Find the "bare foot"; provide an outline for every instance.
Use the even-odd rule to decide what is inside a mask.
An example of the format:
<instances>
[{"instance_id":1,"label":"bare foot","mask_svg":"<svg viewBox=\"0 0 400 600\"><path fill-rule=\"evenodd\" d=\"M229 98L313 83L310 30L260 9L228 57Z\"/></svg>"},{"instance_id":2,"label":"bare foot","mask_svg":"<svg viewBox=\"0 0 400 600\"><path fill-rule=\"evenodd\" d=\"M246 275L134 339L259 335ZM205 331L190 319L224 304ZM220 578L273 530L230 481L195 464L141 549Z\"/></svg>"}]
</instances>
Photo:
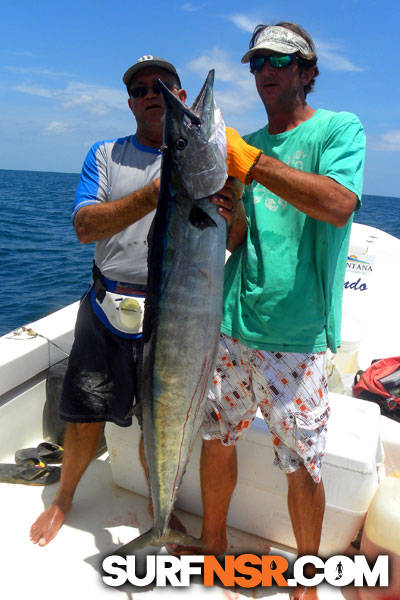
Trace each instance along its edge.
<instances>
[{"instance_id":1,"label":"bare foot","mask_svg":"<svg viewBox=\"0 0 400 600\"><path fill-rule=\"evenodd\" d=\"M222 540L218 540L214 539L208 541L205 539L201 538L199 539L203 542L203 546L177 546L173 547L173 553L175 556L190 555L208 555L221 556L225 554L227 546L227 542L226 538Z\"/></svg>"},{"instance_id":2,"label":"bare foot","mask_svg":"<svg viewBox=\"0 0 400 600\"><path fill-rule=\"evenodd\" d=\"M318 600L317 587L309 587L307 588L299 585L291 592L289 594L291 600Z\"/></svg>"},{"instance_id":3,"label":"bare foot","mask_svg":"<svg viewBox=\"0 0 400 600\"><path fill-rule=\"evenodd\" d=\"M70 508L71 504L62 507L54 501L47 510L42 512L32 526L30 532L30 538L33 543L42 546L46 545L55 537L63 523Z\"/></svg>"}]
</instances>

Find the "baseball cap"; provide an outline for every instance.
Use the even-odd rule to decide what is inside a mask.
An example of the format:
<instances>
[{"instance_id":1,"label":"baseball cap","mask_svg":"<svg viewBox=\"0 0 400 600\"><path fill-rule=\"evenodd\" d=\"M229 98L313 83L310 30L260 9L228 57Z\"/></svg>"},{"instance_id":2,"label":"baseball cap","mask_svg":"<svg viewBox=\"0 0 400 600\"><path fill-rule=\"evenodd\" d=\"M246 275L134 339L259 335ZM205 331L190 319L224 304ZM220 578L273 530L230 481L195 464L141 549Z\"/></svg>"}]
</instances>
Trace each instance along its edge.
<instances>
[{"instance_id":1,"label":"baseball cap","mask_svg":"<svg viewBox=\"0 0 400 600\"><path fill-rule=\"evenodd\" d=\"M298 34L285 27L279 26L267 26L262 29L256 38L254 46L242 57L241 62L245 63L249 62L251 57L257 52L261 50L269 50L285 54L299 53L304 58L310 58L314 56L314 52L306 40Z\"/></svg>"},{"instance_id":2,"label":"baseball cap","mask_svg":"<svg viewBox=\"0 0 400 600\"><path fill-rule=\"evenodd\" d=\"M161 68L169 72L174 75L177 79L180 87L181 87L180 79L176 70L174 66L169 62L162 58L151 55L144 55L137 60L135 64L130 67L123 75L123 80L124 84L128 87L133 76L141 70L150 67Z\"/></svg>"}]
</instances>

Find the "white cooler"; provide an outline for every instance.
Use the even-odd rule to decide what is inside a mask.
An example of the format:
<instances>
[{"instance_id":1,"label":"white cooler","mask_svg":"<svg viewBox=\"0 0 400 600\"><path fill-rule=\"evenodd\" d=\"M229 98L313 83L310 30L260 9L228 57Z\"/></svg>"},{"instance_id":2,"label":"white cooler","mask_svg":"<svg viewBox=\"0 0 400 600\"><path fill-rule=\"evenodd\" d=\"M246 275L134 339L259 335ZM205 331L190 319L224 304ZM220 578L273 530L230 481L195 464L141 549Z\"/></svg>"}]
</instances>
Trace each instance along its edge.
<instances>
[{"instance_id":1,"label":"white cooler","mask_svg":"<svg viewBox=\"0 0 400 600\"><path fill-rule=\"evenodd\" d=\"M328 438L322 473L326 496L326 504L320 553L326 556L343 552L359 530L379 481L379 469L383 461L380 433L380 414L378 405L357 399L330 393L331 415L328 427ZM270 436L263 420L257 416L252 426L238 444L238 482L231 501L227 525L295 549L295 543L287 507L287 480L285 474L273 465L274 455ZM138 458L139 428L136 422L130 428L123 428L108 423L105 431L114 482L118 485L144 496L148 495L147 483ZM199 479L199 465L201 442L200 436L195 444L177 500L177 507L198 515L202 515L202 509Z\"/></svg>"}]
</instances>

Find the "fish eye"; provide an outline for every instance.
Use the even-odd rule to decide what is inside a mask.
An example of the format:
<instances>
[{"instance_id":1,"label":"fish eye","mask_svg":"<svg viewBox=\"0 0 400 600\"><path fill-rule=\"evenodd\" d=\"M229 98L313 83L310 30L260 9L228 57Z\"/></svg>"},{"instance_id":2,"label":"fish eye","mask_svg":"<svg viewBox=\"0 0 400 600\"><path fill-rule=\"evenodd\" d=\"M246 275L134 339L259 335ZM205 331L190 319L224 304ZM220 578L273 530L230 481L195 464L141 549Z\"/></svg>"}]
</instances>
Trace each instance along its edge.
<instances>
[{"instance_id":1,"label":"fish eye","mask_svg":"<svg viewBox=\"0 0 400 600\"><path fill-rule=\"evenodd\" d=\"M187 140L183 138L179 138L175 143L176 149L181 151L182 150L186 147L187 143Z\"/></svg>"}]
</instances>

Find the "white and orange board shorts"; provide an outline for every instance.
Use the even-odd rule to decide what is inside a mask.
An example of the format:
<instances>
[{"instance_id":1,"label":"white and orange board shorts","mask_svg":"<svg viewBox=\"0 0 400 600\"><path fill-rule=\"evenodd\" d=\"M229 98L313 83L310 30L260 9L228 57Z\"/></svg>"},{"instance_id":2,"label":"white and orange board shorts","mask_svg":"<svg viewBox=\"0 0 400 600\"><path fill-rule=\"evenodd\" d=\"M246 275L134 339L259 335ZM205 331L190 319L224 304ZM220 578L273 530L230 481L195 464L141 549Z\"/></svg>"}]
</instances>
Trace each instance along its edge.
<instances>
[{"instance_id":1,"label":"white and orange board shorts","mask_svg":"<svg viewBox=\"0 0 400 600\"><path fill-rule=\"evenodd\" d=\"M202 430L202 436L204 440L220 439L224 445L233 445L250 426L259 407L272 436L275 455L275 464L287 473L293 473L303 464L316 483L321 479L321 461L325 452L327 425L329 414L328 393L326 371L326 353L287 353L263 351L247 347L240 342L221 333L216 367L206 408L206 414Z\"/></svg>"}]
</instances>

